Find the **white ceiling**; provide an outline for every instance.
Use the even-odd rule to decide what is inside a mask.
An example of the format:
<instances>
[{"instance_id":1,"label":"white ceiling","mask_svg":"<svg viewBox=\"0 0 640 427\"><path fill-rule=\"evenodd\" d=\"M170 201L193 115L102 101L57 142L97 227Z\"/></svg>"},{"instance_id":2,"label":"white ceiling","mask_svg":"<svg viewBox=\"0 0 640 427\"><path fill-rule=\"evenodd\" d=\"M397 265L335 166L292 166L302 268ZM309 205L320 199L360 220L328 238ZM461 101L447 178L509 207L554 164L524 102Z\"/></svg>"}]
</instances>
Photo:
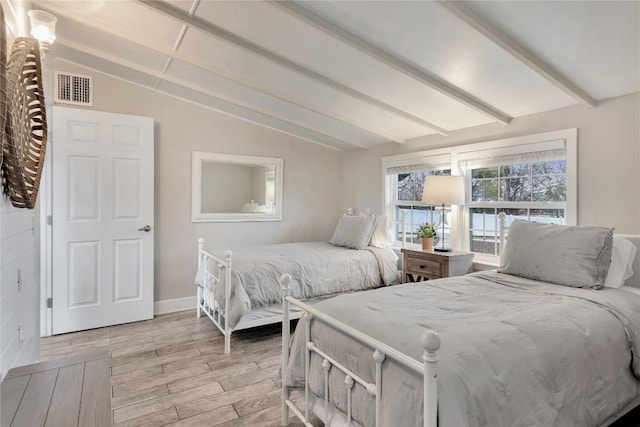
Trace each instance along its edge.
<instances>
[{"instance_id":1,"label":"white ceiling","mask_svg":"<svg viewBox=\"0 0 640 427\"><path fill-rule=\"evenodd\" d=\"M601 1L503 1L443 2L421 1L332 1L277 2L245 1L49 0L32 2L33 7L47 10L58 16L57 39L50 53L62 59L107 73L309 141L344 150L369 147L388 142L402 143L407 139L495 122L507 125L512 118L578 104L596 105L599 100L640 91L640 3Z\"/></svg>"}]
</instances>

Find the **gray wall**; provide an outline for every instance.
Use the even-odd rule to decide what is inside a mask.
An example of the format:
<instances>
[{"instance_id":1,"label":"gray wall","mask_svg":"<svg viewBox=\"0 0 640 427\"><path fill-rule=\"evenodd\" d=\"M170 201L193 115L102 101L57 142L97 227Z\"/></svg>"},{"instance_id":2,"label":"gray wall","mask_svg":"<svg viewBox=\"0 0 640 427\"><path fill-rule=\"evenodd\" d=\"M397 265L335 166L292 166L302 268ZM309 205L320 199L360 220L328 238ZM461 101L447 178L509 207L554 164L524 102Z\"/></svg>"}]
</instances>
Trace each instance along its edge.
<instances>
[{"instance_id":1,"label":"gray wall","mask_svg":"<svg viewBox=\"0 0 640 427\"><path fill-rule=\"evenodd\" d=\"M382 206L382 183L381 160L383 156L570 128L579 128L578 147L579 159L578 220L579 224L613 225L619 233L640 233L640 140L638 120L640 113L640 93L600 102L596 108L576 106L514 119L511 125L485 125L453 132L448 137L434 136L413 139L402 145L391 143L369 150L356 150L342 153L257 126L223 114L57 60L54 69L94 75L94 109L154 117L156 125L156 219L156 301L193 295L192 275L196 267L196 238L206 237L208 248L227 248L280 242L326 240L330 237L340 212L348 207L379 212ZM190 223L190 206L191 154L193 150L284 158L284 220L280 222L256 223Z\"/></svg>"},{"instance_id":2,"label":"gray wall","mask_svg":"<svg viewBox=\"0 0 640 427\"><path fill-rule=\"evenodd\" d=\"M193 280L197 265L197 237L205 237L209 248L232 249L245 246L285 242L326 240L330 238L340 213L340 198L335 196L342 183L342 153L277 132L147 89L56 59L53 69L94 75L94 110L154 117L155 124L155 300L159 301L194 295ZM203 151L232 154L278 157L284 158L284 218L282 222L224 223L190 223L191 193L191 151Z\"/></svg>"},{"instance_id":3,"label":"gray wall","mask_svg":"<svg viewBox=\"0 0 640 427\"><path fill-rule=\"evenodd\" d=\"M344 153L342 207L370 208L375 212L381 211L383 200L381 157L417 151L532 134L569 128L578 128L578 223L584 225L615 226L616 232L640 234L640 94L636 93L599 102L596 107L574 106L515 119L507 126L496 124L479 126L453 132L447 137L438 135L413 139L402 145L389 143L370 150L357 150Z\"/></svg>"}]
</instances>

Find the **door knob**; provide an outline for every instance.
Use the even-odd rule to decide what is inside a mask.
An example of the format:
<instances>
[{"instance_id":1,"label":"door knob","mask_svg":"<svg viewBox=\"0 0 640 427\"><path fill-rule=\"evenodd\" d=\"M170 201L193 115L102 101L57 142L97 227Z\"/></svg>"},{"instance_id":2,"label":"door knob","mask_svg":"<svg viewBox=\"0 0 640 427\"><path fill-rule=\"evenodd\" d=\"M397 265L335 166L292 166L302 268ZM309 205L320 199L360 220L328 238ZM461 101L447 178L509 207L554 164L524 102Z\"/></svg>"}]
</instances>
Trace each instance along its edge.
<instances>
[{"instance_id":1,"label":"door knob","mask_svg":"<svg viewBox=\"0 0 640 427\"><path fill-rule=\"evenodd\" d=\"M150 225L146 225L142 228L141 228L137 230L140 231L149 232L151 230L151 226Z\"/></svg>"}]
</instances>

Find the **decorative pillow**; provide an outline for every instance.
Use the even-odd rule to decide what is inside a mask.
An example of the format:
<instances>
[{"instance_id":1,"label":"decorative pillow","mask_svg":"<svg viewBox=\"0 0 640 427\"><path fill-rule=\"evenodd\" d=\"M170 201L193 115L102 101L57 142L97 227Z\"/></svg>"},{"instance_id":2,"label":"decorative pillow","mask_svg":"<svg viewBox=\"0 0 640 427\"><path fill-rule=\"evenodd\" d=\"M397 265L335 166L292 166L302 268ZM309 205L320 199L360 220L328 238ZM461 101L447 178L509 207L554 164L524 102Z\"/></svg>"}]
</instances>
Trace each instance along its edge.
<instances>
[{"instance_id":1,"label":"decorative pillow","mask_svg":"<svg viewBox=\"0 0 640 427\"><path fill-rule=\"evenodd\" d=\"M355 249L365 249L368 245L372 235L375 221L375 217L371 216L354 216L344 215L340 218L333 235L329 243L339 246Z\"/></svg>"},{"instance_id":2,"label":"decorative pillow","mask_svg":"<svg viewBox=\"0 0 640 427\"><path fill-rule=\"evenodd\" d=\"M613 228L582 226L560 226L515 220L509 230L508 241L505 247L498 272L573 287L600 289L604 285L611 259Z\"/></svg>"},{"instance_id":3,"label":"decorative pillow","mask_svg":"<svg viewBox=\"0 0 640 427\"><path fill-rule=\"evenodd\" d=\"M637 250L636 246L628 240L622 237L613 235L613 244L611 262L607 276L603 287L617 288L622 286L628 278L633 275L633 264Z\"/></svg>"},{"instance_id":4,"label":"decorative pillow","mask_svg":"<svg viewBox=\"0 0 640 427\"><path fill-rule=\"evenodd\" d=\"M375 246L373 247L383 248L389 246L391 242L390 241L388 230L388 217L385 215L380 215L375 217L375 223L369 246Z\"/></svg>"}]
</instances>

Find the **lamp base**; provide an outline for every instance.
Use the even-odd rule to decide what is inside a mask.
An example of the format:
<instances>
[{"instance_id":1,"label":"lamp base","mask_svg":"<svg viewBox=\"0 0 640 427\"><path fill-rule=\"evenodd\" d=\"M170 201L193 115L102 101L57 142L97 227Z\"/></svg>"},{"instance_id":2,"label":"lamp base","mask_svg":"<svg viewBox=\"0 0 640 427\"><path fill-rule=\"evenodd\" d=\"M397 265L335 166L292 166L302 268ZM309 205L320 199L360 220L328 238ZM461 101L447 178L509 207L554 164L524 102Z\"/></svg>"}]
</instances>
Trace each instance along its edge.
<instances>
[{"instance_id":1,"label":"lamp base","mask_svg":"<svg viewBox=\"0 0 640 427\"><path fill-rule=\"evenodd\" d=\"M450 248L441 248L438 247L434 248L434 251L441 252L450 252L453 250Z\"/></svg>"}]
</instances>

